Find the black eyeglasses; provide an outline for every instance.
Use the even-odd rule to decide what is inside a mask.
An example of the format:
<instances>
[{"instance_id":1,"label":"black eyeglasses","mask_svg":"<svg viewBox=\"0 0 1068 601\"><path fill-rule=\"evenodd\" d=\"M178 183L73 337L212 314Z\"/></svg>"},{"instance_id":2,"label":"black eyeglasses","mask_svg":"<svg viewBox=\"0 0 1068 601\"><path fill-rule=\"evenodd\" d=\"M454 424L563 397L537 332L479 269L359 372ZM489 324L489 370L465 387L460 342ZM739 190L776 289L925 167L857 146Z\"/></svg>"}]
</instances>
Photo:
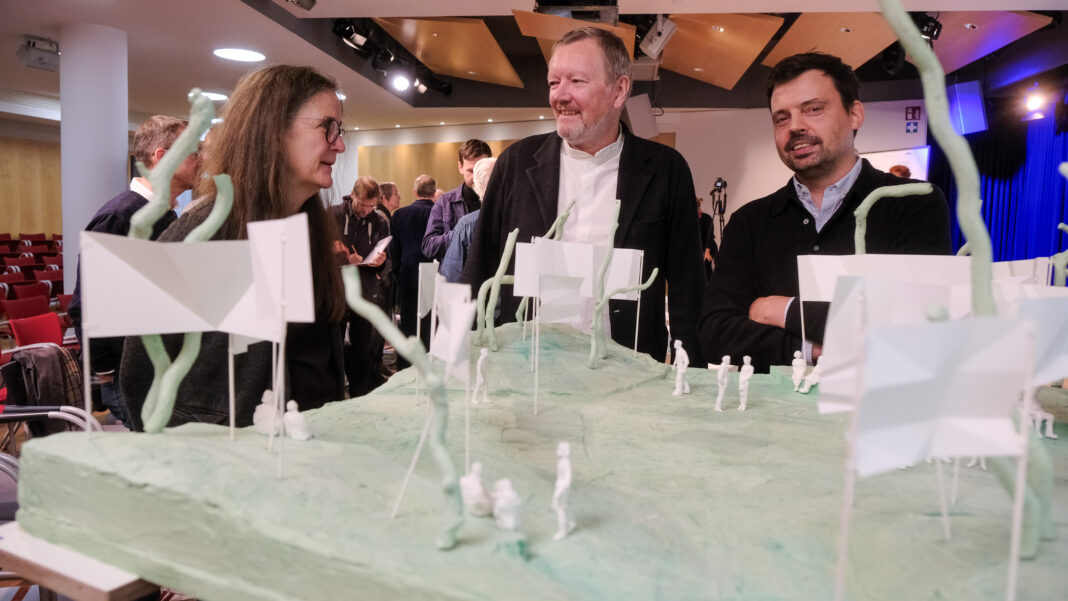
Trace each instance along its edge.
<instances>
[{"instance_id":1,"label":"black eyeglasses","mask_svg":"<svg viewBox=\"0 0 1068 601\"><path fill-rule=\"evenodd\" d=\"M332 144L336 142L342 131L342 126L341 122L336 120L331 117L327 117L321 121L318 127L324 128L325 132L325 139L328 144ZM318 119L313 117L294 117L297 119Z\"/></svg>"}]
</instances>

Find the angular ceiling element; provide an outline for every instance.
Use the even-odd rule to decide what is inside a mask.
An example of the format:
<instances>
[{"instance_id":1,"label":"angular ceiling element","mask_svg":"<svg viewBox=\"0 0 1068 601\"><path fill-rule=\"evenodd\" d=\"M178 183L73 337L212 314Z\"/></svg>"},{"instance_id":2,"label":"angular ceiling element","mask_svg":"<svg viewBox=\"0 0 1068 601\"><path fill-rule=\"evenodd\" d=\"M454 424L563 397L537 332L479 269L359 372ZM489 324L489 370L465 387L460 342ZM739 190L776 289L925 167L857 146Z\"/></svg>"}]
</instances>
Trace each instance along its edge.
<instances>
[{"instance_id":1,"label":"angular ceiling element","mask_svg":"<svg viewBox=\"0 0 1068 601\"><path fill-rule=\"evenodd\" d=\"M550 56L552 44L569 32L582 27L591 26L609 30L622 39L630 56L634 55L635 33L635 26L623 23L614 26L603 23L595 23L551 15L519 10L512 11L520 30L523 35L537 38L540 47L547 63Z\"/></svg>"},{"instance_id":2,"label":"angular ceiling element","mask_svg":"<svg viewBox=\"0 0 1068 601\"><path fill-rule=\"evenodd\" d=\"M781 17L757 14L671 14L670 19L677 25L677 30L666 46L662 55L662 67L692 78L729 90L733 88L779 29L784 21Z\"/></svg>"},{"instance_id":3,"label":"angular ceiling element","mask_svg":"<svg viewBox=\"0 0 1068 601\"><path fill-rule=\"evenodd\" d=\"M896 41L896 37L880 13L803 13L761 63L766 66L773 66L786 57L805 52L818 51L838 56L848 65L856 69Z\"/></svg>"},{"instance_id":4,"label":"angular ceiling element","mask_svg":"<svg viewBox=\"0 0 1068 601\"><path fill-rule=\"evenodd\" d=\"M436 74L519 88L523 88L523 82L483 20L475 18L374 18L377 24L432 71Z\"/></svg>"},{"instance_id":5,"label":"angular ceiling element","mask_svg":"<svg viewBox=\"0 0 1068 601\"><path fill-rule=\"evenodd\" d=\"M938 13L938 19L943 25L940 37L933 42L933 49L944 70L948 74L989 54L1051 23L1051 17L1024 11L960 11Z\"/></svg>"}]
</instances>

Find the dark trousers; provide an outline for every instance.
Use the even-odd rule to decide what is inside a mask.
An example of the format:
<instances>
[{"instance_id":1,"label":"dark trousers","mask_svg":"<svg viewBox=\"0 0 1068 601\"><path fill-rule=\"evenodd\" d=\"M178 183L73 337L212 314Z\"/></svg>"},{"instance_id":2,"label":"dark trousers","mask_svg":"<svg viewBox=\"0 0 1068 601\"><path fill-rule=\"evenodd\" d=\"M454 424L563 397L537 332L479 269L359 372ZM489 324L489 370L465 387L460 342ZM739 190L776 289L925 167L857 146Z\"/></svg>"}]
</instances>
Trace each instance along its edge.
<instances>
[{"instance_id":1,"label":"dark trousers","mask_svg":"<svg viewBox=\"0 0 1068 601\"><path fill-rule=\"evenodd\" d=\"M418 305L418 287L408 287L397 285L400 311L400 328L406 337L414 336L416 332L416 321ZM421 339L425 349L429 349L430 333L430 313L422 319L420 329ZM398 370L408 367L410 363L398 354L397 361Z\"/></svg>"},{"instance_id":2,"label":"dark trousers","mask_svg":"<svg viewBox=\"0 0 1068 601\"><path fill-rule=\"evenodd\" d=\"M348 381L348 391L351 398L363 396L382 384L384 380L379 371L382 349L380 336L378 339L377 358L374 351L374 331L369 321L349 310L346 319L348 330L348 341L343 350L346 377Z\"/></svg>"}]
</instances>

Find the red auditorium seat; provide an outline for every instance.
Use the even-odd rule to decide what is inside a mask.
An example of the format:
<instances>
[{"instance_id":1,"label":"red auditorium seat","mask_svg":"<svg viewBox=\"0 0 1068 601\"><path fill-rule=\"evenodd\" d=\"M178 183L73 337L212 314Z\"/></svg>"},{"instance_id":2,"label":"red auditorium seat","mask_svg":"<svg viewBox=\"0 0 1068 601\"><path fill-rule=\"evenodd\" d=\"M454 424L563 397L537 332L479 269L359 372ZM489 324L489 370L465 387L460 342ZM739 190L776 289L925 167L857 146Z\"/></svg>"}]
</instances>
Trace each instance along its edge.
<instances>
[{"instance_id":1,"label":"red auditorium seat","mask_svg":"<svg viewBox=\"0 0 1068 601\"><path fill-rule=\"evenodd\" d=\"M46 299L50 297L52 287L50 282L46 281L35 281L33 282L15 283L11 284L14 298L19 299L24 299L33 296L44 296Z\"/></svg>"},{"instance_id":2,"label":"red auditorium seat","mask_svg":"<svg viewBox=\"0 0 1068 601\"><path fill-rule=\"evenodd\" d=\"M59 318L55 313L48 312L36 316L25 318L11 319L9 323L14 335L16 346L22 346L41 343L53 343L61 346L63 342L63 334Z\"/></svg>"},{"instance_id":3,"label":"red auditorium seat","mask_svg":"<svg viewBox=\"0 0 1068 601\"><path fill-rule=\"evenodd\" d=\"M37 233L31 234L19 233L19 239L24 241L28 240L33 241L42 241L48 239L44 233Z\"/></svg>"},{"instance_id":4,"label":"red auditorium seat","mask_svg":"<svg viewBox=\"0 0 1068 601\"><path fill-rule=\"evenodd\" d=\"M30 317L43 314L49 312L49 299L41 296L22 299L6 300L0 301L4 313L8 319L17 319Z\"/></svg>"}]
</instances>

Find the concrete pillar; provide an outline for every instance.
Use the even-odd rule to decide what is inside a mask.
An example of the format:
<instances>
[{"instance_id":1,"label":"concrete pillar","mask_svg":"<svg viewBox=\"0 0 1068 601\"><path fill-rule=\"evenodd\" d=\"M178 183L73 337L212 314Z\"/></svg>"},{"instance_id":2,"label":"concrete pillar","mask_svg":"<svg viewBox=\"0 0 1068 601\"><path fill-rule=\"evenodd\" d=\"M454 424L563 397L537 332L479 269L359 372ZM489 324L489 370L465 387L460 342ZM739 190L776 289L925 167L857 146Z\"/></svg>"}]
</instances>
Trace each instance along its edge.
<instances>
[{"instance_id":1,"label":"concrete pillar","mask_svg":"<svg viewBox=\"0 0 1068 601\"><path fill-rule=\"evenodd\" d=\"M101 206L128 186L129 124L127 70L127 34L121 30L90 24L67 24L60 29L60 79L62 195L64 250L65 286L67 293L73 290L79 249L79 234Z\"/></svg>"}]
</instances>

